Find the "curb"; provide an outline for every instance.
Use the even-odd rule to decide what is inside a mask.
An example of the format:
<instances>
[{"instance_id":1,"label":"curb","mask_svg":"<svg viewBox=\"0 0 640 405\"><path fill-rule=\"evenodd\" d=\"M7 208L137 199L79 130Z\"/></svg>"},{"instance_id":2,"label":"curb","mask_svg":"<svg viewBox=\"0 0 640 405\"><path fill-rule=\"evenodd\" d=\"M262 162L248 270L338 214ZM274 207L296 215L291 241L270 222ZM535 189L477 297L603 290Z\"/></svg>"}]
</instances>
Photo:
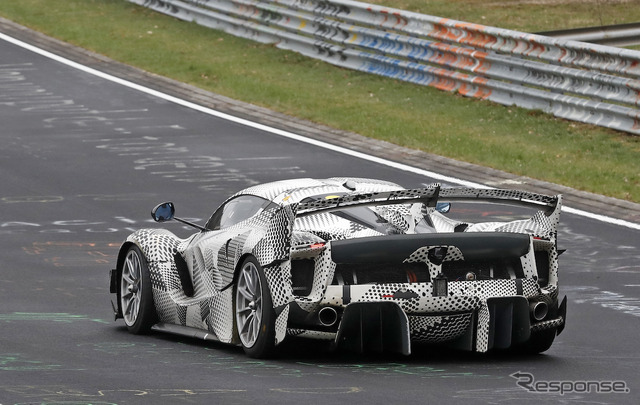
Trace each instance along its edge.
<instances>
[{"instance_id":1,"label":"curb","mask_svg":"<svg viewBox=\"0 0 640 405\"><path fill-rule=\"evenodd\" d=\"M604 196L493 169L407 148L307 121L218 95L190 85L144 71L50 37L0 17L0 31L19 40L42 48L73 61L115 76L176 97L222 112L269 126L381 158L489 186L501 188L511 188L546 194L563 194L565 205L588 212L640 224L640 204Z\"/></svg>"}]
</instances>

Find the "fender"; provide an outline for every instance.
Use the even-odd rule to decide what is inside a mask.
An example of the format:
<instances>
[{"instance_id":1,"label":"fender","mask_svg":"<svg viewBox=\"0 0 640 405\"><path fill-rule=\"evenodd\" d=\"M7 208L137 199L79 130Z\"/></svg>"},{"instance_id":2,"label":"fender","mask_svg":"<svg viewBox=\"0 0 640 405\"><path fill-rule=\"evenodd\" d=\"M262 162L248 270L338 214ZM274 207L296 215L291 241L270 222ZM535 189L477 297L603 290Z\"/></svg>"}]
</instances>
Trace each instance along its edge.
<instances>
[{"instance_id":1,"label":"fender","mask_svg":"<svg viewBox=\"0 0 640 405\"><path fill-rule=\"evenodd\" d=\"M120 300L120 282L121 274L127 252L131 246L135 245L142 251L148 263L150 273L155 276L151 277L154 294L159 293L167 293L169 285L176 285L172 280L175 277L179 286L180 281L177 274L173 257L173 253L176 247L181 240L172 233L166 230L160 229L141 229L128 236L119 249L116 268L110 271L110 292L117 294L117 305L112 302L115 318L117 319L122 317L122 310ZM169 271L165 271L168 267Z\"/></svg>"}]
</instances>

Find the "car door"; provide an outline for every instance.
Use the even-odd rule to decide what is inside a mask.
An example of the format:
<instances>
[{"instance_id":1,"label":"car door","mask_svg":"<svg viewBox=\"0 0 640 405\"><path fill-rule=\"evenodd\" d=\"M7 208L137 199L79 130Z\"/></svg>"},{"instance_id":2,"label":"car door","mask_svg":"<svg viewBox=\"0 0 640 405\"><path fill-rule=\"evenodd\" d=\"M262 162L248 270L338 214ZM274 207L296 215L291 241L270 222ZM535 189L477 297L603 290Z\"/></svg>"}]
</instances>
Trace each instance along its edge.
<instances>
[{"instance_id":1,"label":"car door","mask_svg":"<svg viewBox=\"0 0 640 405\"><path fill-rule=\"evenodd\" d=\"M193 282L195 295L205 297L214 295L231 284L237 260L251 247L247 245L258 239L266 232L270 219L279 207L267 200L253 195L240 195L227 201L215 211L205 226L207 230L202 232L195 237L182 253L190 272Z\"/></svg>"}]
</instances>

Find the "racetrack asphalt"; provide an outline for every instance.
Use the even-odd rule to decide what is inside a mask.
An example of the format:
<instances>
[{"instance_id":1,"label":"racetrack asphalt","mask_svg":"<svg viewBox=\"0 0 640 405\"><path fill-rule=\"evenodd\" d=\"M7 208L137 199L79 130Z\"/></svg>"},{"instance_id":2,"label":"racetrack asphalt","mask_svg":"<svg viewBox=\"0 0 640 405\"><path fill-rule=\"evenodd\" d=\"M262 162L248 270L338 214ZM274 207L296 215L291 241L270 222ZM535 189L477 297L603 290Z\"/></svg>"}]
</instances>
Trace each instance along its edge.
<instances>
[{"instance_id":1,"label":"racetrack asphalt","mask_svg":"<svg viewBox=\"0 0 640 405\"><path fill-rule=\"evenodd\" d=\"M450 352L441 348L417 347L411 356L326 352L314 344L286 339L277 358L261 361L246 357L241 348L159 333L139 337L128 333L121 320L114 322L110 302L108 270L114 268L119 245L131 232L142 227L163 227L184 238L194 231L177 223L154 224L148 213L151 207L170 198L177 204L179 216L200 224L227 195L252 184L292 177L366 176L391 180L412 188L431 183L435 178L281 136L265 129L215 116L110 80L0 39L0 257L0 404L48 403L103 404L189 403L262 404L344 402L355 405L378 403L486 403L639 403L640 379L636 368L640 359L636 343L640 313L640 240L636 230L568 213L562 217L558 235L561 250L561 294L568 296L568 325L547 353L537 356L513 356ZM430 156L326 129L230 100L123 66L12 25L14 36L61 55L68 51L81 62L130 80L228 112L301 133L308 131L326 142L329 136L337 143L408 164ZM477 204L473 207L454 207L455 214L499 220L514 213ZM584 392L583 381L595 381L600 388L617 381L624 384L624 392ZM467 179L453 161L447 174L469 181L481 177L471 169ZM549 384L561 382L574 390L570 392L548 392ZM541 389L534 393L519 383L533 377ZM0 32L10 34L6 25L0 25Z\"/></svg>"}]
</instances>

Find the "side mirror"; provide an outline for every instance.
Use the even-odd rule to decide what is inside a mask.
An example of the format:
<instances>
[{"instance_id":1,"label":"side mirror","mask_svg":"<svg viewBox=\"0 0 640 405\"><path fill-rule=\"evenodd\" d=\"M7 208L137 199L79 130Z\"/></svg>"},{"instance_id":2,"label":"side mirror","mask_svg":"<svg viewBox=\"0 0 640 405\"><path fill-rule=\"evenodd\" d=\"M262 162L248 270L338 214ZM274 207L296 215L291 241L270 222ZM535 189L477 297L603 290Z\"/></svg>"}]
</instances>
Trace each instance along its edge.
<instances>
[{"instance_id":1,"label":"side mirror","mask_svg":"<svg viewBox=\"0 0 640 405\"><path fill-rule=\"evenodd\" d=\"M437 203L436 206L436 211L441 212L439 213L445 214L449 212L451 208L451 204L449 203Z\"/></svg>"},{"instance_id":2,"label":"side mirror","mask_svg":"<svg viewBox=\"0 0 640 405\"><path fill-rule=\"evenodd\" d=\"M174 219L175 209L173 202L166 202L158 205L151 210L151 215L156 222L163 222L168 221Z\"/></svg>"}]
</instances>

